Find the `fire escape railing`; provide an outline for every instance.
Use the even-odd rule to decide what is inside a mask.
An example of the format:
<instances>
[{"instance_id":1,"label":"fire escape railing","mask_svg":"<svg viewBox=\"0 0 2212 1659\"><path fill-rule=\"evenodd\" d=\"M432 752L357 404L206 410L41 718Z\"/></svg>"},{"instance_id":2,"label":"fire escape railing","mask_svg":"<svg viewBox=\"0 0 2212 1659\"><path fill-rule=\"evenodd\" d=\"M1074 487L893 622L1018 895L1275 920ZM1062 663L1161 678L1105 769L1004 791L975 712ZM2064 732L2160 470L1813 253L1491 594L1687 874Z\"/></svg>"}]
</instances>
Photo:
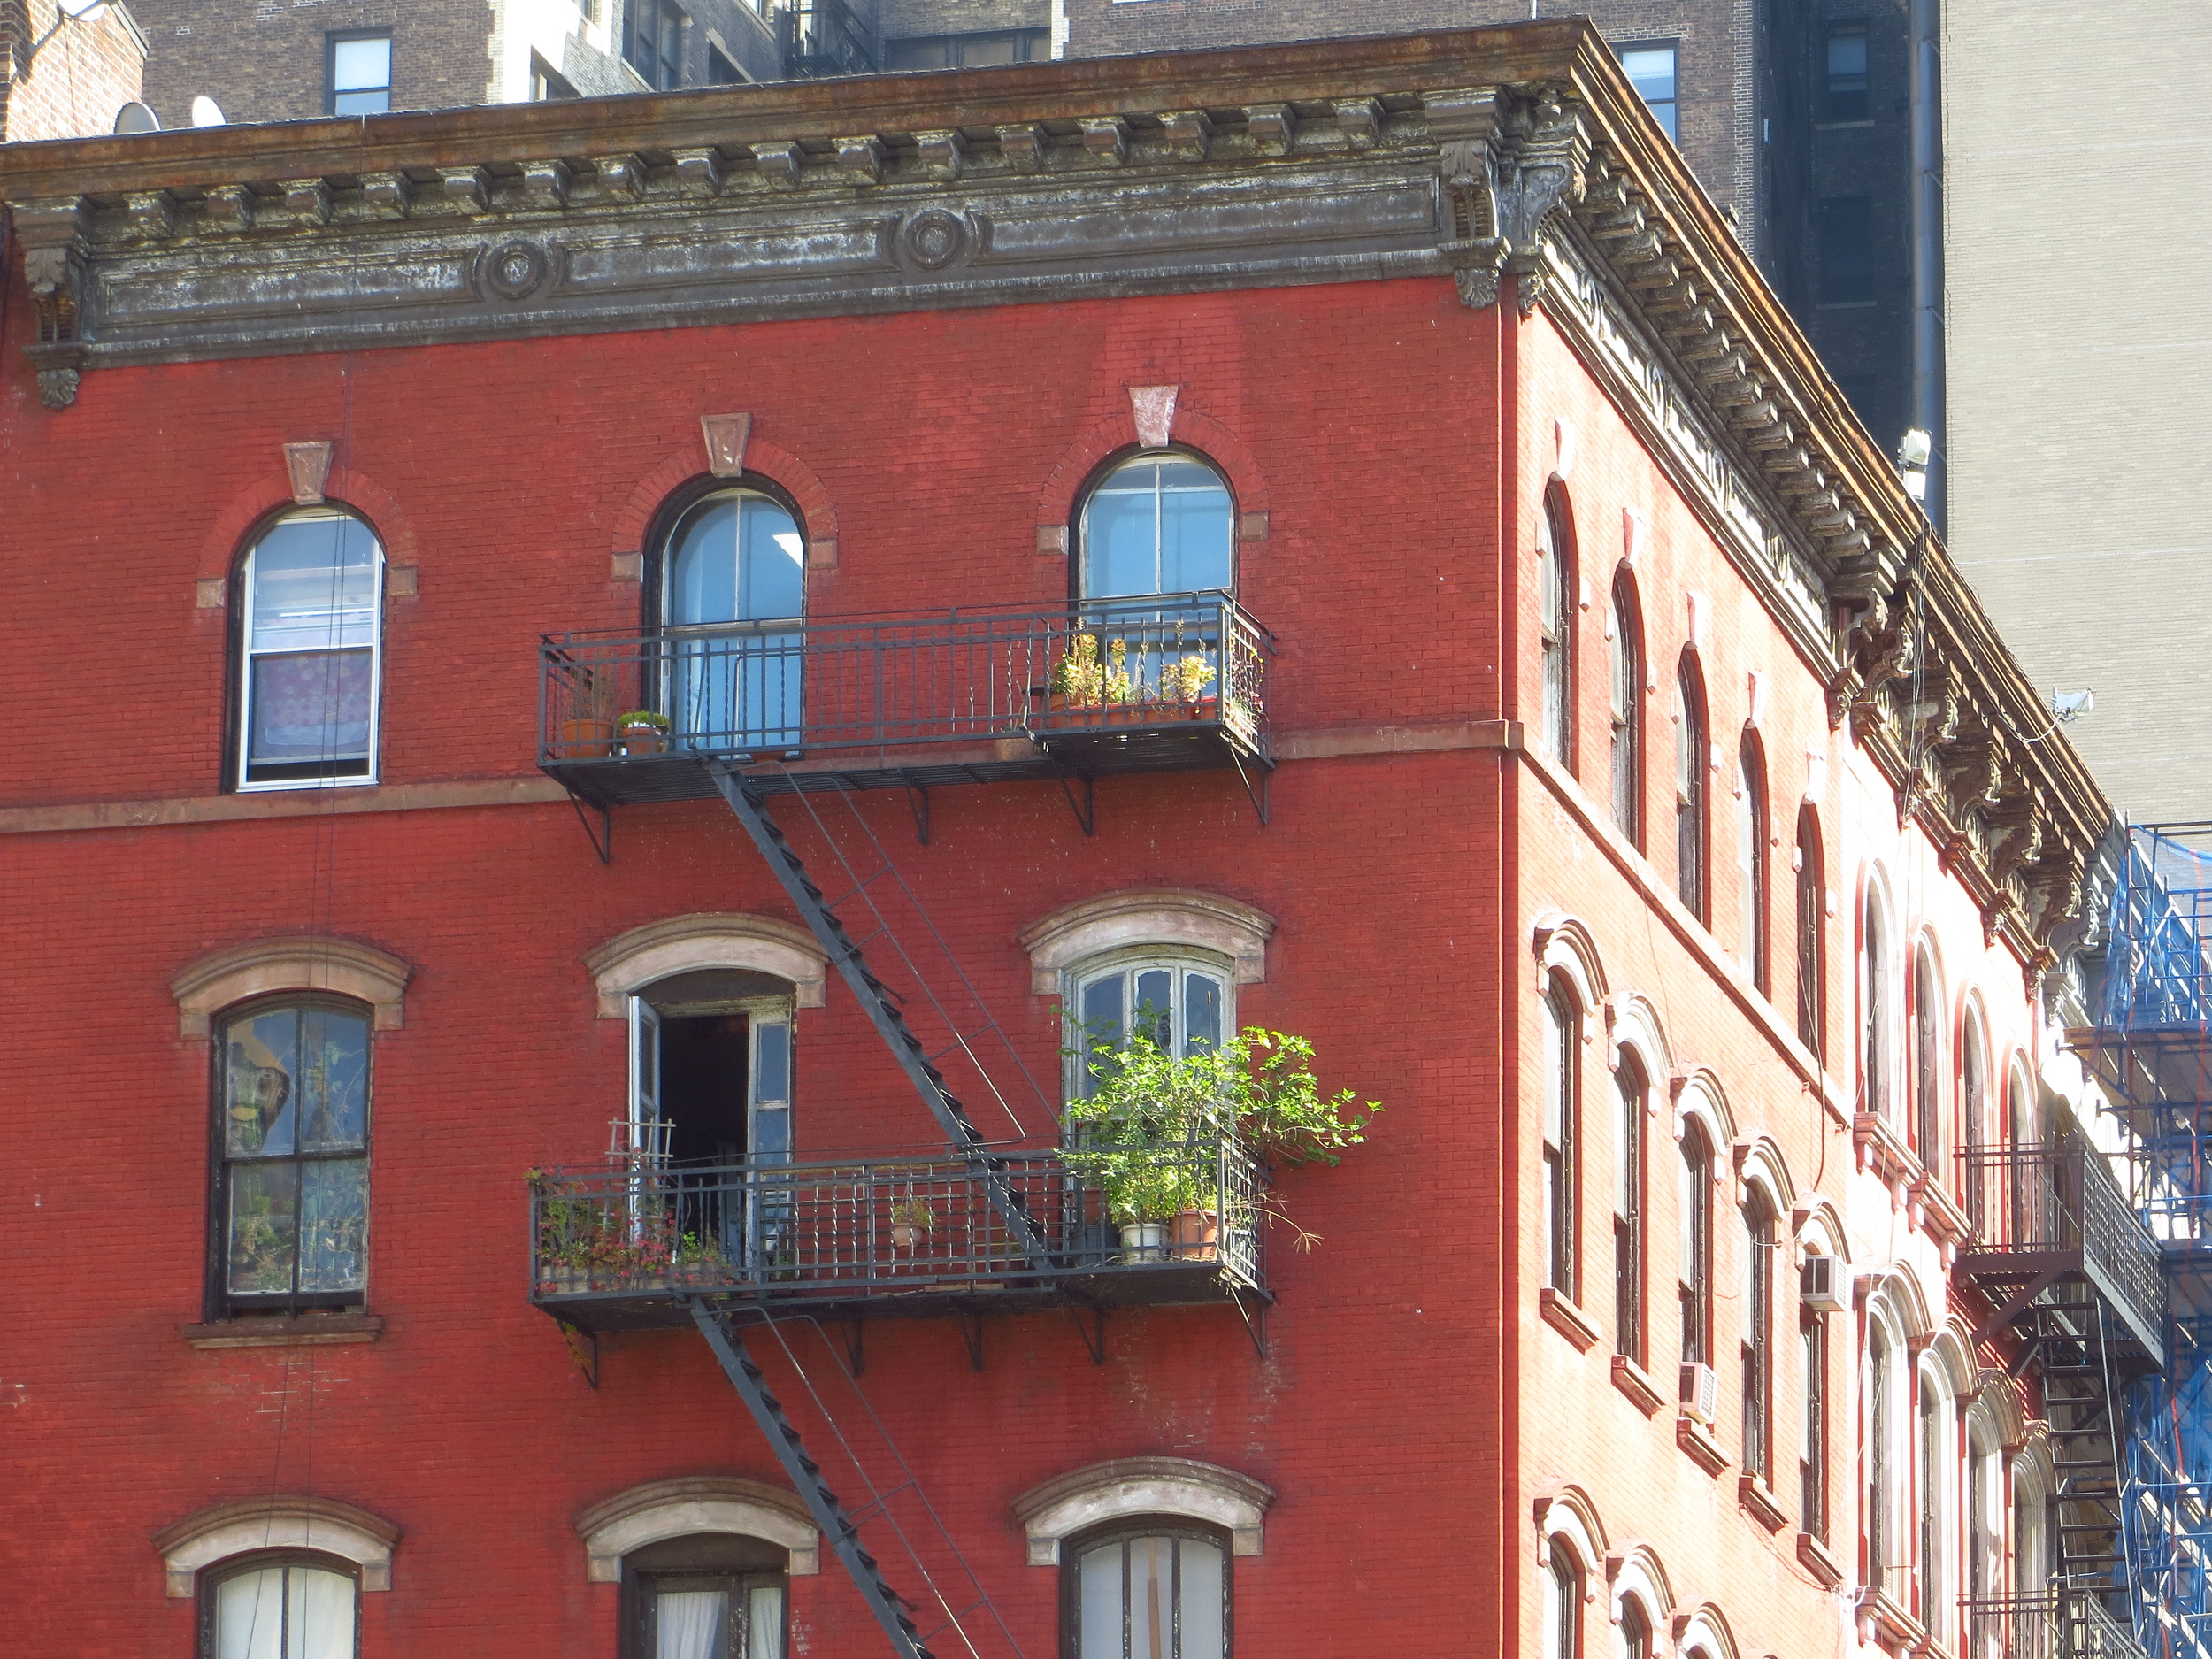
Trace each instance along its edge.
<instances>
[{"instance_id":1,"label":"fire escape railing","mask_svg":"<svg viewBox=\"0 0 2212 1659\"><path fill-rule=\"evenodd\" d=\"M795 79L872 73L879 67L871 30L842 0L786 0L774 13L785 74Z\"/></svg>"},{"instance_id":2,"label":"fire escape railing","mask_svg":"<svg viewBox=\"0 0 2212 1659\"><path fill-rule=\"evenodd\" d=\"M2036 1596L1970 1598L1964 1602L1969 1643L1962 1659L2147 1659L2131 1632L2108 1610L2097 1593L2079 1589L2050 1592Z\"/></svg>"}]
</instances>

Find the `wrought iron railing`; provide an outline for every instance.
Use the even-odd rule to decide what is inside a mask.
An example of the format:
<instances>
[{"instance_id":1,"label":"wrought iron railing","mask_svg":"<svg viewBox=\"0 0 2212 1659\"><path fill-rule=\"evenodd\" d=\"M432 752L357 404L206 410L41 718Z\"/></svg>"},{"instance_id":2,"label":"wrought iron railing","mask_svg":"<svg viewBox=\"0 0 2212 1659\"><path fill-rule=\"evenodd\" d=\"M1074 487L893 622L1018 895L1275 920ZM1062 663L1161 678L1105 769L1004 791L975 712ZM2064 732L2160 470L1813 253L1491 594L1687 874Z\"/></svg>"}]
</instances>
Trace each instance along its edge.
<instances>
[{"instance_id":1,"label":"wrought iron railing","mask_svg":"<svg viewBox=\"0 0 2212 1659\"><path fill-rule=\"evenodd\" d=\"M2156 1333L2162 1326L2164 1299L2159 1244L2124 1195L2105 1156L2077 1133L2068 1132L2050 1141L2029 1146L1964 1151L1960 1157L1969 1217L1977 1235L1969 1248L1976 1253L2080 1255L2084 1270L2139 1333Z\"/></svg>"},{"instance_id":2,"label":"wrought iron railing","mask_svg":"<svg viewBox=\"0 0 2212 1659\"><path fill-rule=\"evenodd\" d=\"M786 75L795 77L818 77L875 73L877 66L872 35L859 17L840 0L783 0L775 15Z\"/></svg>"},{"instance_id":3,"label":"wrought iron railing","mask_svg":"<svg viewBox=\"0 0 2212 1659\"><path fill-rule=\"evenodd\" d=\"M798 751L897 749L936 743L1202 725L1217 728L1250 753L1264 752L1263 685L1273 638L1225 594L1203 593L1098 603L1047 611L977 607L929 616L864 617L547 635L541 649L541 763L552 764L678 752L774 757ZM664 717L668 728L628 740L616 728L618 716L639 710Z\"/></svg>"},{"instance_id":4,"label":"wrought iron railing","mask_svg":"<svg viewBox=\"0 0 2212 1659\"><path fill-rule=\"evenodd\" d=\"M701 1289L838 1300L947 1286L980 1292L1017 1281L1027 1286L1102 1273L1203 1266L1240 1286L1259 1286L1265 1189L1263 1167L1243 1144L1228 1135L1184 1144L1114 1150L1116 1179L1129 1187L1173 1194L1181 1210L1140 1223L1110 1213L1093 1154L1059 1150L832 1164L793 1164L757 1160L674 1165L633 1155L600 1170L541 1173L532 1180L532 1283L536 1299ZM1019 1238L1005 1213L1010 1194L1036 1231L1034 1244Z\"/></svg>"},{"instance_id":5,"label":"wrought iron railing","mask_svg":"<svg viewBox=\"0 0 2212 1659\"><path fill-rule=\"evenodd\" d=\"M2126 1625L2106 1609L2099 1592L2070 1588L2038 1596L1970 1598L1963 1603L1968 1632L1967 1648L1961 1659L2145 1659L2144 1651Z\"/></svg>"}]
</instances>

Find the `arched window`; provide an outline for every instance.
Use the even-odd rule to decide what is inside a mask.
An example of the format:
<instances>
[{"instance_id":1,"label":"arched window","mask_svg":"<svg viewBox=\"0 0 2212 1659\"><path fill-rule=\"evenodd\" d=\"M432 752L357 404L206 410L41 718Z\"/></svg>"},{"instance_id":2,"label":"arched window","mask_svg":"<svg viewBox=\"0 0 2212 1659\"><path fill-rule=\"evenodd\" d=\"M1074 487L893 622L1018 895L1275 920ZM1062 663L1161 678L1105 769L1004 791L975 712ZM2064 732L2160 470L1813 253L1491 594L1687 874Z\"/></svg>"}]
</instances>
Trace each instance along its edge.
<instances>
[{"instance_id":1,"label":"arched window","mask_svg":"<svg viewBox=\"0 0 2212 1659\"><path fill-rule=\"evenodd\" d=\"M240 694L236 713L237 787L253 789L373 781L376 772L383 551L373 532L361 520L338 508L317 507L288 512L264 531L246 555L240 575Z\"/></svg>"},{"instance_id":2,"label":"arched window","mask_svg":"<svg viewBox=\"0 0 2212 1659\"><path fill-rule=\"evenodd\" d=\"M1701 920L1709 924L1708 870L1709 745L1704 697L1694 658L1685 653L1675 687L1674 721L1676 737L1675 809L1678 889L1682 903Z\"/></svg>"},{"instance_id":3,"label":"arched window","mask_svg":"<svg viewBox=\"0 0 2212 1659\"><path fill-rule=\"evenodd\" d=\"M1081 1533L1063 1545L1064 1652L1069 1659L1226 1659L1231 1650L1232 1597L1229 1540L1219 1529L1179 1517L1142 1517Z\"/></svg>"},{"instance_id":4,"label":"arched window","mask_svg":"<svg viewBox=\"0 0 2212 1659\"><path fill-rule=\"evenodd\" d=\"M765 1540L733 1534L703 1533L664 1540L634 1550L623 1558L623 1659L786 1659L787 1550Z\"/></svg>"},{"instance_id":5,"label":"arched window","mask_svg":"<svg viewBox=\"0 0 2212 1659\"><path fill-rule=\"evenodd\" d=\"M641 687L641 699L660 698L678 746L721 752L788 749L801 739L805 542L798 523L782 503L756 489L718 490L687 506L669 531L659 566L659 618L669 636L660 687Z\"/></svg>"},{"instance_id":6,"label":"arched window","mask_svg":"<svg viewBox=\"0 0 2212 1659\"><path fill-rule=\"evenodd\" d=\"M1644 1310L1644 1285L1647 1221L1645 1133L1647 1079L1635 1056L1624 1053L1616 1076L1617 1092L1613 1209L1616 1330L1616 1350L1640 1366L1647 1363Z\"/></svg>"},{"instance_id":7,"label":"arched window","mask_svg":"<svg viewBox=\"0 0 2212 1659\"><path fill-rule=\"evenodd\" d=\"M352 1563L313 1553L260 1553L228 1561L204 1573L200 1605L203 1659L352 1659L357 1646L357 1578Z\"/></svg>"},{"instance_id":8,"label":"arched window","mask_svg":"<svg viewBox=\"0 0 2212 1659\"><path fill-rule=\"evenodd\" d=\"M1824 1058L1824 901L1817 818L1809 806L1800 812L1795 855L1795 913L1797 1026L1800 1041L1817 1058Z\"/></svg>"},{"instance_id":9,"label":"arched window","mask_svg":"<svg viewBox=\"0 0 2212 1659\"><path fill-rule=\"evenodd\" d=\"M1094 487L1082 506L1079 522L1079 596L1086 601L1233 589L1233 502L1225 483L1211 466L1194 455L1179 451L1148 451L1123 460Z\"/></svg>"},{"instance_id":10,"label":"arched window","mask_svg":"<svg viewBox=\"0 0 2212 1659\"><path fill-rule=\"evenodd\" d=\"M1611 810L1616 825L1633 846L1643 848L1643 741L1645 676L1639 615L1632 589L1624 572L1613 585L1609 618Z\"/></svg>"},{"instance_id":11,"label":"arched window","mask_svg":"<svg viewBox=\"0 0 2212 1659\"><path fill-rule=\"evenodd\" d=\"M1640 1602L1632 1598L1624 1601L1618 1626L1618 1659L1653 1659L1653 1626Z\"/></svg>"},{"instance_id":12,"label":"arched window","mask_svg":"<svg viewBox=\"0 0 2212 1659\"><path fill-rule=\"evenodd\" d=\"M223 1021L215 1070L215 1191L211 1203L215 1272L210 1297L216 1316L363 1305L367 1266L370 1016L368 1010L333 999L303 997L250 1004Z\"/></svg>"},{"instance_id":13,"label":"arched window","mask_svg":"<svg viewBox=\"0 0 2212 1659\"><path fill-rule=\"evenodd\" d=\"M1571 769L1574 760L1573 724L1575 583L1571 526L1563 491L1555 484L1547 490L1538 522L1538 595L1542 688L1540 745L1546 755Z\"/></svg>"},{"instance_id":14,"label":"arched window","mask_svg":"<svg viewBox=\"0 0 2212 1659\"><path fill-rule=\"evenodd\" d=\"M1546 1239L1545 1283L1571 1302L1577 1299L1578 1282L1578 1244L1579 1040L1580 1013L1565 976L1555 974L1542 1002L1544 1056L1543 1200Z\"/></svg>"},{"instance_id":15,"label":"arched window","mask_svg":"<svg viewBox=\"0 0 2212 1659\"><path fill-rule=\"evenodd\" d=\"M1738 786L1736 793L1739 950L1762 995L1771 995L1769 938L1769 837L1766 782L1763 755L1755 734L1747 730L1740 746Z\"/></svg>"},{"instance_id":16,"label":"arched window","mask_svg":"<svg viewBox=\"0 0 2212 1659\"><path fill-rule=\"evenodd\" d=\"M1571 1544L1563 1539L1553 1538L1547 1555L1542 1648L1543 1659L1581 1659L1581 1612L1584 1594L1582 1569Z\"/></svg>"},{"instance_id":17,"label":"arched window","mask_svg":"<svg viewBox=\"0 0 2212 1659\"><path fill-rule=\"evenodd\" d=\"M1800 1306L1799 1355L1802 1410L1800 1448L1800 1525L1809 1535L1825 1543L1828 1537L1828 1346L1826 1320L1810 1306Z\"/></svg>"},{"instance_id":18,"label":"arched window","mask_svg":"<svg viewBox=\"0 0 2212 1659\"><path fill-rule=\"evenodd\" d=\"M1967 1596L1970 1603L1981 1603L2006 1594L2003 1567L2005 1517L2004 1466L1997 1438L1986 1421L1977 1421L1971 1426L1967 1495L1968 1513ZM1978 1640L1973 1644L1978 1659L1983 1659L1989 1652L1988 1645Z\"/></svg>"},{"instance_id":19,"label":"arched window","mask_svg":"<svg viewBox=\"0 0 2212 1659\"><path fill-rule=\"evenodd\" d=\"M1912 1076L1914 1096L1914 1135L1921 1164L1931 1172L1940 1174L1945 1141L1940 1033L1943 1010L1941 995L1932 957L1924 950L1916 953L1913 988Z\"/></svg>"},{"instance_id":20,"label":"arched window","mask_svg":"<svg viewBox=\"0 0 2212 1659\"><path fill-rule=\"evenodd\" d=\"M1212 1048L1234 1031L1232 964L1209 952L1140 946L1103 955L1076 965L1070 972L1075 1030L1071 1033L1069 1087L1072 1095L1088 1096L1096 1084L1095 1068L1113 1064L1098 1051L1125 1048L1133 1034L1141 1034L1174 1059Z\"/></svg>"},{"instance_id":21,"label":"arched window","mask_svg":"<svg viewBox=\"0 0 2212 1659\"><path fill-rule=\"evenodd\" d=\"M1860 1385L1862 1442L1859 1459L1865 1554L1863 1580L1871 1589L1886 1590L1895 1548L1892 1455L1894 1412L1894 1371L1887 1329L1878 1320L1870 1318Z\"/></svg>"},{"instance_id":22,"label":"arched window","mask_svg":"<svg viewBox=\"0 0 2212 1659\"><path fill-rule=\"evenodd\" d=\"M1954 1610L1948 1587L1948 1529L1955 1474L1949 1450L1948 1397L1933 1373L1924 1368L1918 1372L1916 1442L1919 1507L1916 1549L1919 1571L1919 1619L1935 1639L1947 1647Z\"/></svg>"},{"instance_id":23,"label":"arched window","mask_svg":"<svg viewBox=\"0 0 2212 1659\"><path fill-rule=\"evenodd\" d=\"M1678 1169L1678 1265L1682 1359L1685 1363L1710 1363L1711 1351L1713 1225L1712 1201L1713 1148L1701 1124L1693 1120L1684 1131Z\"/></svg>"},{"instance_id":24,"label":"arched window","mask_svg":"<svg viewBox=\"0 0 2212 1659\"><path fill-rule=\"evenodd\" d=\"M1970 1225L1985 1238L1992 1217L1988 1212L1987 1193L1989 1154L1993 1139L1982 1022L1978 1012L1970 1008L1963 1027L1962 1063L1962 1112L1964 1145L1963 1193Z\"/></svg>"},{"instance_id":25,"label":"arched window","mask_svg":"<svg viewBox=\"0 0 2212 1659\"><path fill-rule=\"evenodd\" d=\"M1859 966L1861 1015L1862 1107L1868 1113L1887 1116L1892 1109L1889 1081L1891 1046L1890 1024L1894 1016L1890 985L1888 929L1879 896L1870 884L1864 908Z\"/></svg>"},{"instance_id":26,"label":"arched window","mask_svg":"<svg viewBox=\"0 0 2212 1659\"><path fill-rule=\"evenodd\" d=\"M1772 1483L1772 1358L1775 1259L1778 1253L1776 1214L1763 1187L1754 1187L1744 1204L1744 1281L1741 1298L1742 1466L1770 1486Z\"/></svg>"}]
</instances>

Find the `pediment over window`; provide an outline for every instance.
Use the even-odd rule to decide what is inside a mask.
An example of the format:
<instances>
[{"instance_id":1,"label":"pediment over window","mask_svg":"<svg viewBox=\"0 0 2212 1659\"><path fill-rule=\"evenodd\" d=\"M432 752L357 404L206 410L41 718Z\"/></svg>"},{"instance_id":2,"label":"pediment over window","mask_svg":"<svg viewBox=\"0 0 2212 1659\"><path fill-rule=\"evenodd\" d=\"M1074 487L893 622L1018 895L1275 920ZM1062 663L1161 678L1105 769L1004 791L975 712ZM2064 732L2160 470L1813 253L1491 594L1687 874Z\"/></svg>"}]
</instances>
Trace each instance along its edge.
<instances>
[{"instance_id":1,"label":"pediment over window","mask_svg":"<svg viewBox=\"0 0 2212 1659\"><path fill-rule=\"evenodd\" d=\"M396 956L360 943L335 938L289 937L256 941L204 956L175 974L168 987L180 1009L180 1035L188 1040L206 1041L211 1034L211 1017L222 1009L253 997L285 992L322 992L352 998L372 1006L375 1030L397 1030L403 1025L403 991L413 970Z\"/></svg>"},{"instance_id":2,"label":"pediment over window","mask_svg":"<svg viewBox=\"0 0 2212 1659\"><path fill-rule=\"evenodd\" d=\"M793 984L797 1007L823 1007L827 957L810 933L795 926L764 917L741 913L690 913L649 923L626 932L586 955L583 964L595 976L599 1018L624 1018L627 997L643 987L678 973L710 969L732 969L768 974Z\"/></svg>"},{"instance_id":3,"label":"pediment over window","mask_svg":"<svg viewBox=\"0 0 2212 1659\"><path fill-rule=\"evenodd\" d=\"M696 1476L650 1482L629 1489L586 1509L575 1518L574 1528L587 1548L588 1582L620 1582L624 1555L669 1539L714 1533L733 1534L762 1540L789 1552L788 1574L803 1577L818 1572L819 1534L803 1502L795 1494L739 1476Z\"/></svg>"},{"instance_id":4,"label":"pediment over window","mask_svg":"<svg viewBox=\"0 0 2212 1659\"><path fill-rule=\"evenodd\" d=\"M1136 1457L1098 1463L1048 1480L1013 1500L1013 1512L1028 1540L1028 1562L1033 1566L1057 1565L1062 1540L1104 1523L1141 1517L1176 1517L1209 1523L1230 1532L1233 1555L1256 1556L1262 1553L1263 1516L1276 1496L1271 1487L1236 1471L1195 1460L1173 1457Z\"/></svg>"},{"instance_id":5,"label":"pediment over window","mask_svg":"<svg viewBox=\"0 0 2212 1659\"><path fill-rule=\"evenodd\" d=\"M1265 949L1276 928L1275 918L1238 901L1196 890L1160 888L1131 890L1093 896L1056 910L1019 934L1018 941L1032 960L1032 990L1036 995L1057 995L1064 970L1105 951L1131 946L1187 946L1214 952L1233 961L1236 984L1262 983L1265 979Z\"/></svg>"},{"instance_id":6,"label":"pediment over window","mask_svg":"<svg viewBox=\"0 0 2212 1659\"><path fill-rule=\"evenodd\" d=\"M391 1552L401 1533L396 1525L355 1506L327 1499L293 1495L276 1495L228 1501L212 1505L153 1534L152 1544L164 1561L167 1597L179 1600L194 1596L198 1572L233 1555L273 1549L307 1550L351 1562L357 1567L362 1592L389 1591Z\"/></svg>"}]
</instances>

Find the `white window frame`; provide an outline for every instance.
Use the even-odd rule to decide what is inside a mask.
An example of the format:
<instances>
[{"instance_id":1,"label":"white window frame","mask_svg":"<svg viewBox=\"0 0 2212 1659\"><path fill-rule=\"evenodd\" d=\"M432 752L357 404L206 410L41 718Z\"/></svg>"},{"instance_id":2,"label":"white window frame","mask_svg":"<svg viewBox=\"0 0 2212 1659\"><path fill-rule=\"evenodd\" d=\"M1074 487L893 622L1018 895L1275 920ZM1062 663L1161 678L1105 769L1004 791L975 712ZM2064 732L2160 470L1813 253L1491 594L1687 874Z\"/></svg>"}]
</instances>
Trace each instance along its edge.
<instances>
[{"instance_id":1,"label":"white window frame","mask_svg":"<svg viewBox=\"0 0 2212 1659\"><path fill-rule=\"evenodd\" d=\"M1226 499L1226 527L1229 562L1228 582L1224 588L1196 590L1236 595L1239 575L1239 520L1237 497L1225 473L1209 457L1194 450L1171 446L1123 455L1085 490L1075 516L1078 537L1077 582L1081 605L1125 605L1161 594L1185 591L1157 587L1134 595L1108 595L1093 593L1091 509L1098 496L1112 488L1114 480L1138 465L1184 461L1207 471ZM1155 506L1153 557L1156 582L1159 575L1161 526L1159 500L1162 491L1156 473L1153 492Z\"/></svg>"},{"instance_id":2,"label":"white window frame","mask_svg":"<svg viewBox=\"0 0 2212 1659\"><path fill-rule=\"evenodd\" d=\"M1216 980L1221 998L1221 1040L1225 1041L1236 1033L1235 1007L1236 966L1233 959L1204 950L1148 945L1110 951L1083 959L1064 971L1063 1005L1068 1035L1064 1087L1067 1100L1083 1098L1088 1077L1083 1010L1085 993L1091 985L1110 975L1130 976L1148 969L1167 970L1179 975L1191 971L1202 972ZM1187 1053L1186 1007L1179 977L1172 1008L1170 1053L1177 1059ZM1129 1010L1124 1006L1122 1034L1125 1041L1129 1033Z\"/></svg>"},{"instance_id":3,"label":"white window frame","mask_svg":"<svg viewBox=\"0 0 2212 1659\"><path fill-rule=\"evenodd\" d=\"M240 793L374 786L380 781L381 681L387 553L380 536L367 520L340 507L318 506L287 511L261 528L240 568L237 629L239 669L235 734L237 749L234 786ZM256 563L263 545L283 525L321 519L344 519L358 524L369 536L374 551L371 614L369 710L365 771L357 776L250 780L255 663L257 655L253 643Z\"/></svg>"}]
</instances>

